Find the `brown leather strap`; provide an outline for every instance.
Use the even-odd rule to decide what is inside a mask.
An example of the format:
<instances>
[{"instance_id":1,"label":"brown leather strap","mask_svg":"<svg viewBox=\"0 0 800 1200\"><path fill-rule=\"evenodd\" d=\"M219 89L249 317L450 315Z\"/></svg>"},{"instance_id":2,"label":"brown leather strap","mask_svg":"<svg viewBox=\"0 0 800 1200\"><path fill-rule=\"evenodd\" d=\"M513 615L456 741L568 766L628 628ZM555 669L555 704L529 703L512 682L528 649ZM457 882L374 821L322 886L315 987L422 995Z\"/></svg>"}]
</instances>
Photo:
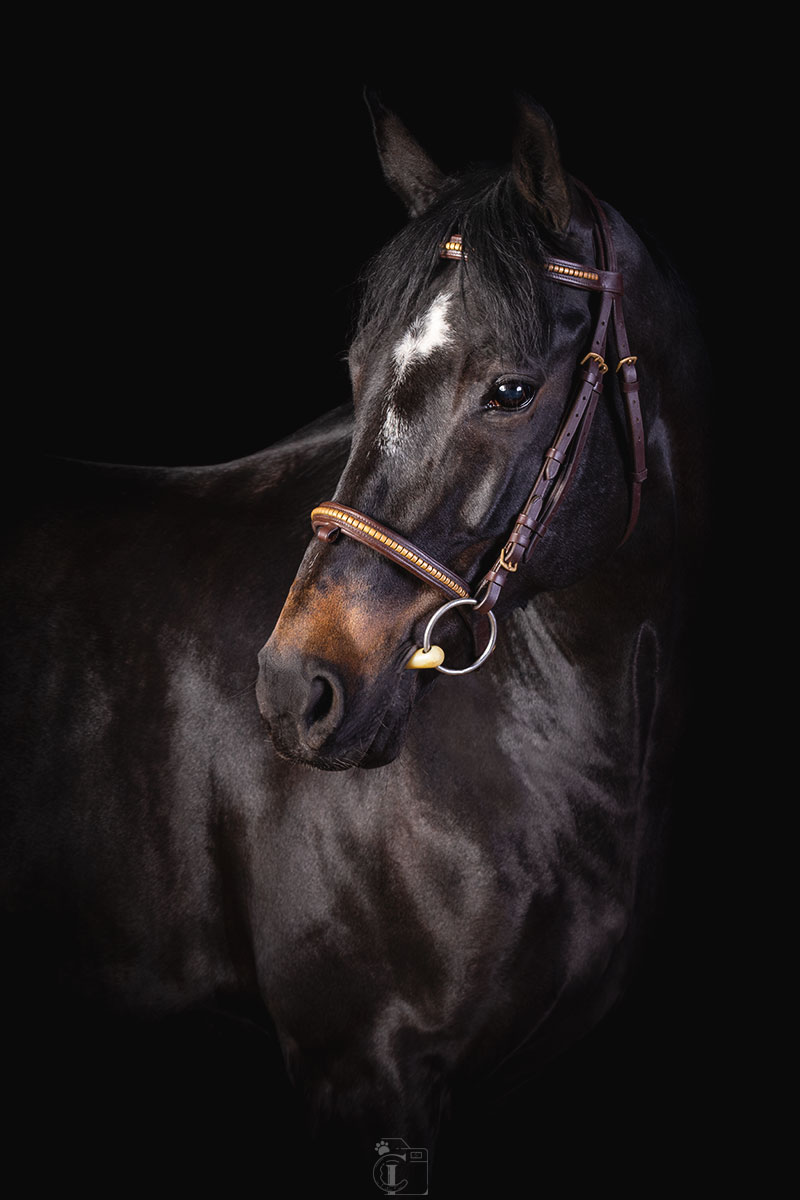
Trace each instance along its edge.
<instances>
[{"instance_id":1,"label":"brown leather strap","mask_svg":"<svg viewBox=\"0 0 800 1200\"><path fill-rule=\"evenodd\" d=\"M631 489L628 524L621 543L627 540L637 523L641 499L641 486L647 477L644 430L641 415L638 378L636 370L637 357L630 354L620 290L614 297L612 312L613 318L613 332L615 337L618 360L616 371L621 374L620 385L625 402L633 462L632 468L629 474ZM610 270L616 272L617 267L615 246L606 215L600 203L585 185L576 181L594 210L596 225L601 234L602 253Z\"/></svg>"},{"instance_id":2,"label":"brown leather strap","mask_svg":"<svg viewBox=\"0 0 800 1200\"><path fill-rule=\"evenodd\" d=\"M565 417L554 442L549 450L532 490L496 563L484 577L478 589L481 599L475 610L477 614L486 614L495 606L508 575L515 572L521 562L527 562L537 542L542 538L555 515L572 480L583 450L602 388L607 367L601 352L605 349L605 337L611 305L610 294L605 294L591 350L583 360L582 383L575 401Z\"/></svg>"},{"instance_id":3,"label":"brown leather strap","mask_svg":"<svg viewBox=\"0 0 800 1200\"><path fill-rule=\"evenodd\" d=\"M622 274L616 271L608 271L571 262L567 260L553 258L546 261L545 268L550 276L558 281L581 289L602 292L606 290L622 297L623 291Z\"/></svg>"},{"instance_id":4,"label":"brown leather strap","mask_svg":"<svg viewBox=\"0 0 800 1200\"><path fill-rule=\"evenodd\" d=\"M639 386L635 367L636 357L626 356L620 359L617 371L622 373L620 385L625 396L630 438L633 455L633 467L629 475L631 488L628 525L622 540L623 544L629 538L637 523L641 500L641 485L646 480L648 472L645 463L645 445L638 390Z\"/></svg>"},{"instance_id":5,"label":"brown leather strap","mask_svg":"<svg viewBox=\"0 0 800 1200\"><path fill-rule=\"evenodd\" d=\"M334 541L340 531L375 550L406 569L421 579L438 587L451 597L468 598L470 594L469 585L457 575L400 535L354 509L336 502L326 502L317 506L311 513L312 526L320 540L328 542Z\"/></svg>"}]
</instances>

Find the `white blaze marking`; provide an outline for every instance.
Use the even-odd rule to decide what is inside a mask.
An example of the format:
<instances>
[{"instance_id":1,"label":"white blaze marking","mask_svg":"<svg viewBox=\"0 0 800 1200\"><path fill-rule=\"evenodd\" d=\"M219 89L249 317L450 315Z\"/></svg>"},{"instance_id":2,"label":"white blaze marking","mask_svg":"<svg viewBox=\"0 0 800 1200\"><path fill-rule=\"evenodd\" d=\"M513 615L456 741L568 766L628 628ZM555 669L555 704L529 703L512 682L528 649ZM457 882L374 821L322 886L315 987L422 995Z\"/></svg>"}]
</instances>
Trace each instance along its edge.
<instances>
[{"instance_id":1,"label":"white blaze marking","mask_svg":"<svg viewBox=\"0 0 800 1200\"><path fill-rule=\"evenodd\" d=\"M414 364L426 360L437 350L452 342L452 331L447 319L447 309L451 298L449 294L443 293L436 298L426 312L415 319L394 348L392 355L394 372L387 398L387 408L378 438L379 447L383 452L396 453L400 449L403 437L409 425L393 406L392 399L396 390Z\"/></svg>"},{"instance_id":2,"label":"white blaze marking","mask_svg":"<svg viewBox=\"0 0 800 1200\"><path fill-rule=\"evenodd\" d=\"M394 408L390 399L378 437L378 444L381 451L390 454L397 453L401 446L404 433L408 425Z\"/></svg>"},{"instance_id":3,"label":"white blaze marking","mask_svg":"<svg viewBox=\"0 0 800 1200\"><path fill-rule=\"evenodd\" d=\"M436 350L450 343L451 339L451 330L446 318L447 310L451 297L445 293L437 297L425 313L414 320L408 330L394 348L393 359L395 370L393 389L400 383L413 363L425 360Z\"/></svg>"}]
</instances>

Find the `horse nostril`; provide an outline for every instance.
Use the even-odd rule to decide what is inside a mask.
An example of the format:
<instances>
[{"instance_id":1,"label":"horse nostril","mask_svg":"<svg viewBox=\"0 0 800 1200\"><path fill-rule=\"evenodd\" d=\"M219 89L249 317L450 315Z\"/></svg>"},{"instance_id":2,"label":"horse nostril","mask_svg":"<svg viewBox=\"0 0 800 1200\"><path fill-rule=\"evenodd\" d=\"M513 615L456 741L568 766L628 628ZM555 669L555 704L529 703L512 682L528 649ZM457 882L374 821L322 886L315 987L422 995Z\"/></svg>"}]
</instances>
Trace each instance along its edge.
<instances>
[{"instance_id":1,"label":"horse nostril","mask_svg":"<svg viewBox=\"0 0 800 1200\"><path fill-rule=\"evenodd\" d=\"M308 757L308 751L317 751L337 730L345 718L347 710L346 684L332 664L317 660L304 659L299 655L281 651L276 642L265 647L259 656L259 676L257 686L258 705L276 749L287 758Z\"/></svg>"},{"instance_id":2,"label":"horse nostril","mask_svg":"<svg viewBox=\"0 0 800 1200\"><path fill-rule=\"evenodd\" d=\"M344 714L344 694L342 685L334 673L317 673L311 678L306 695L306 702L302 712L301 726L304 730L305 737L309 745L318 746L339 726Z\"/></svg>"},{"instance_id":3,"label":"horse nostril","mask_svg":"<svg viewBox=\"0 0 800 1200\"><path fill-rule=\"evenodd\" d=\"M311 727L327 717L333 708L336 697L334 689L329 679L318 675L311 680L309 692L309 701L305 714L307 726Z\"/></svg>"}]
</instances>

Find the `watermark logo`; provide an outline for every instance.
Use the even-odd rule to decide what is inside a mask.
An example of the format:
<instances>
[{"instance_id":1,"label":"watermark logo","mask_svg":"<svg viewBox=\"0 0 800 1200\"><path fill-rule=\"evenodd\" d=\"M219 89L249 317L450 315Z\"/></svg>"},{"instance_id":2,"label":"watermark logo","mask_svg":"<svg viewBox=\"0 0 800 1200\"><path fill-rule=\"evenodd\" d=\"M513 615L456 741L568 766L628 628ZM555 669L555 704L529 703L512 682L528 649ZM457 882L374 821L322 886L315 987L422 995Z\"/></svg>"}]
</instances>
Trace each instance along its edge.
<instances>
[{"instance_id":1,"label":"watermark logo","mask_svg":"<svg viewBox=\"0 0 800 1200\"><path fill-rule=\"evenodd\" d=\"M425 1148L411 1147L401 1138L387 1138L375 1144L378 1158L373 1167L373 1180L385 1195L428 1195L428 1154Z\"/></svg>"}]
</instances>

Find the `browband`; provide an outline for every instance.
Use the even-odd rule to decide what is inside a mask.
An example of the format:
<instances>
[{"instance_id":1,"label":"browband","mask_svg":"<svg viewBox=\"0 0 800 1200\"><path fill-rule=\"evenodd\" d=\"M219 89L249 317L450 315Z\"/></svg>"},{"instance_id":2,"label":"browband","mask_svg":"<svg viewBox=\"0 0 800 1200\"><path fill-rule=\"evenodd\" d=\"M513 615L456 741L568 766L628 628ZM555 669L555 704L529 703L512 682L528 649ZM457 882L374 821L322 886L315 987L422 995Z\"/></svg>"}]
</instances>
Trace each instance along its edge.
<instances>
[{"instance_id":1,"label":"browband","mask_svg":"<svg viewBox=\"0 0 800 1200\"><path fill-rule=\"evenodd\" d=\"M482 618L493 610L508 575L517 571L520 562L527 562L536 544L544 536L574 477L608 369L605 359L609 326L613 327L619 363L616 368L625 402L632 454L629 520L622 542L626 541L636 525L640 506L641 486L646 477L644 433L641 418L635 356L630 354L622 309L623 284L607 219L598 201L579 183L595 212L596 267L554 258L545 261L545 273L554 281L600 294L600 305L590 349L581 361L581 382L577 396L569 408L525 504L494 566L489 570L476 588L475 614ZM340 532L371 547L420 578L444 591L450 598L469 599L471 590L464 580L396 532L352 508L332 501L319 504L311 513L312 526L320 539L333 542ZM460 235L452 235L439 248L441 258L468 259Z\"/></svg>"},{"instance_id":2,"label":"browband","mask_svg":"<svg viewBox=\"0 0 800 1200\"><path fill-rule=\"evenodd\" d=\"M622 276L620 272L603 270L583 266L560 259L548 259L545 264L545 270L557 281L583 289L610 293L621 296L623 293Z\"/></svg>"}]
</instances>

